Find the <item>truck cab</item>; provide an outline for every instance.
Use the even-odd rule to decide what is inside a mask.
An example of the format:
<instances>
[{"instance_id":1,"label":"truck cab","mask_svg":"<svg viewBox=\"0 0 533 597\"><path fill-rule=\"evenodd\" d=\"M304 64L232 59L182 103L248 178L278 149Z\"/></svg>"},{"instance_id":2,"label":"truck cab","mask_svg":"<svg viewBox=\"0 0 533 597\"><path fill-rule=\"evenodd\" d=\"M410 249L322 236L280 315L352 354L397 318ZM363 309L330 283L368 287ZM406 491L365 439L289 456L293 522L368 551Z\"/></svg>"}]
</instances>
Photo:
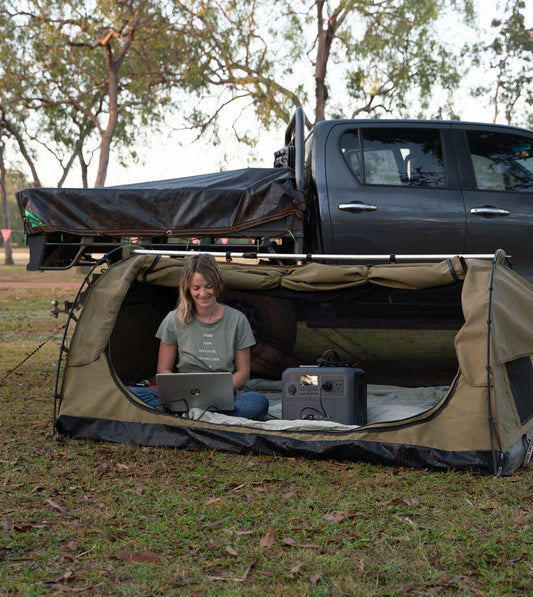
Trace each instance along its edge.
<instances>
[{"instance_id":1,"label":"truck cab","mask_svg":"<svg viewBox=\"0 0 533 597\"><path fill-rule=\"evenodd\" d=\"M533 283L533 132L516 127L455 121L373 120L334 120L318 122L304 140L305 152L296 150L295 160L302 160L303 181L308 209L307 251L329 254L408 254L427 255L443 253L457 254L490 253L501 248L510 256L512 267Z\"/></svg>"}]
</instances>

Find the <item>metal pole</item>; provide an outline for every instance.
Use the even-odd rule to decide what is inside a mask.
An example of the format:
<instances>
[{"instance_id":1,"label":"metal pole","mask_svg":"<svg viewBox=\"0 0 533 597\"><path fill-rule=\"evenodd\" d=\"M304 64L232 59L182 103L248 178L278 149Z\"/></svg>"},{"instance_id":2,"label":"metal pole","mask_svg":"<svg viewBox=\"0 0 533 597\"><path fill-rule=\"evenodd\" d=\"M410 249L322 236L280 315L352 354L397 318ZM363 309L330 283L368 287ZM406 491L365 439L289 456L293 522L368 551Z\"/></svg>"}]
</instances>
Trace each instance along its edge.
<instances>
[{"instance_id":1,"label":"metal pole","mask_svg":"<svg viewBox=\"0 0 533 597\"><path fill-rule=\"evenodd\" d=\"M295 112L294 119L295 117L295 134L294 138L295 154L295 177L297 190L303 192L304 190L304 168L305 152L304 145L305 129L304 131L305 123L305 115L302 107L298 107Z\"/></svg>"},{"instance_id":2,"label":"metal pole","mask_svg":"<svg viewBox=\"0 0 533 597\"><path fill-rule=\"evenodd\" d=\"M468 259L494 259L494 253L488 254L391 254L387 255L381 254L348 255L326 254L260 253L252 251L247 252L221 251L200 251L218 257L229 259L264 259L314 261L366 261L379 260L393 262L400 260L410 260L435 261L448 259L456 257L460 257ZM138 255L163 255L183 257L188 256L197 252L192 250L184 250L160 249L156 250L146 249L133 249L130 253Z\"/></svg>"}]
</instances>

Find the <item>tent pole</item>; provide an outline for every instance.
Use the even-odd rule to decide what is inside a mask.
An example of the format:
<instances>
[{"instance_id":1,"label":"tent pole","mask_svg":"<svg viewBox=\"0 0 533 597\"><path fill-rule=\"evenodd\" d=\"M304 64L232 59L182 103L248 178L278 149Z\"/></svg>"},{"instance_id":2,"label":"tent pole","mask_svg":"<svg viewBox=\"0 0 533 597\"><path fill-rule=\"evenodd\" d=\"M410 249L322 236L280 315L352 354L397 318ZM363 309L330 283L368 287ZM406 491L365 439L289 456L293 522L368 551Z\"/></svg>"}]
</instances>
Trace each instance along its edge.
<instances>
[{"instance_id":1,"label":"tent pole","mask_svg":"<svg viewBox=\"0 0 533 597\"><path fill-rule=\"evenodd\" d=\"M491 350L492 316L492 306L493 290L494 274L498 256L498 252L493 256L489 290L488 312L487 321L487 366L486 364L487 378L488 412L489 416L488 420L489 424L492 457L493 471L495 477L500 477L500 472L497 468L497 463L494 436L494 429L495 421L493 417L492 408L491 377L492 370L491 365Z\"/></svg>"}]
</instances>

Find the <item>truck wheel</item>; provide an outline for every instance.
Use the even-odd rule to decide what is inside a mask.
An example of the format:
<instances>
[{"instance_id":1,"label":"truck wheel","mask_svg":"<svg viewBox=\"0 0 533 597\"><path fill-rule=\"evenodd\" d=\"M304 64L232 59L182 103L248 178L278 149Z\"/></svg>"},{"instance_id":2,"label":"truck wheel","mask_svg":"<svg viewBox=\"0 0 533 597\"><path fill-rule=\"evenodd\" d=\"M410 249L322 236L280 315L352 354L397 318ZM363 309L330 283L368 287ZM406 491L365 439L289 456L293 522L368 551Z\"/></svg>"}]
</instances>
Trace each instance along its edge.
<instances>
[{"instance_id":1,"label":"truck wheel","mask_svg":"<svg viewBox=\"0 0 533 597\"><path fill-rule=\"evenodd\" d=\"M241 311L247 316L253 331L257 344L251 348L251 372L253 377L279 379L294 348L296 337L296 320L291 303L285 299L281 299L257 294L227 290L222 295L221 299L224 303Z\"/></svg>"}]
</instances>

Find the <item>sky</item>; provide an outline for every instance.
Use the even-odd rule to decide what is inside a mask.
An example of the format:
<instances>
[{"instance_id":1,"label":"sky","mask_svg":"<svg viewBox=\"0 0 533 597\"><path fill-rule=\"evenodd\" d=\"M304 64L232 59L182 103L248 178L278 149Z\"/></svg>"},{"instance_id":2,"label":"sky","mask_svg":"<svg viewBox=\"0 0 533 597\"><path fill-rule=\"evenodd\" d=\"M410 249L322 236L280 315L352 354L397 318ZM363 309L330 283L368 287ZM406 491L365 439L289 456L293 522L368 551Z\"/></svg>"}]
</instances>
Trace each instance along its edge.
<instances>
[{"instance_id":1,"label":"sky","mask_svg":"<svg viewBox=\"0 0 533 597\"><path fill-rule=\"evenodd\" d=\"M106 186L181 177L218 171L242 168L248 165L249 152L245 146L237 146L229 132L222 138L228 141L215 147L206 137L193 143L193 135L185 131L176 131L155 135L150 144L135 148L140 156L142 162L123 167L112 157L109 166ZM258 132L260 141L254 152L255 158L253 165L259 167L272 167L274 152L284 145L284 125L275 130ZM465 95L461 101L461 120L491 122L493 111L480 105L480 100L474 100ZM487 28L495 14L499 0L475 0L482 8L480 16L483 23ZM53 160L48 160L44 157L39 162L39 170L50 173L41 181L47 186L55 186L59 177L55 172ZM533 0L526 0L526 15L529 27L533 27ZM74 173L64 186L79 186L79 173L75 167ZM455 23L450 23L450 28L460 39L464 32L458 30ZM255 128L255 117L250 108L249 119L251 128ZM232 113L227 111L225 115L228 124L232 119ZM91 168L90 185L94 181L95 173ZM311 111L314 106L310 105L303 108Z\"/></svg>"},{"instance_id":2,"label":"sky","mask_svg":"<svg viewBox=\"0 0 533 597\"><path fill-rule=\"evenodd\" d=\"M215 147L207 138L193 142L193 135L186 132L158 136L143 152L145 163L123 168L112 160L109 167L106 186L181 177L247 167L248 149L244 146L238 147L231 137L231 132L227 133L228 143ZM259 161L254 161L253 167L273 167L274 152L284 146L284 126L276 130L259 132L259 146L253 151ZM250 113L250 122L254 122L254 115ZM224 152L229 152L228 158L224 160Z\"/></svg>"}]
</instances>

